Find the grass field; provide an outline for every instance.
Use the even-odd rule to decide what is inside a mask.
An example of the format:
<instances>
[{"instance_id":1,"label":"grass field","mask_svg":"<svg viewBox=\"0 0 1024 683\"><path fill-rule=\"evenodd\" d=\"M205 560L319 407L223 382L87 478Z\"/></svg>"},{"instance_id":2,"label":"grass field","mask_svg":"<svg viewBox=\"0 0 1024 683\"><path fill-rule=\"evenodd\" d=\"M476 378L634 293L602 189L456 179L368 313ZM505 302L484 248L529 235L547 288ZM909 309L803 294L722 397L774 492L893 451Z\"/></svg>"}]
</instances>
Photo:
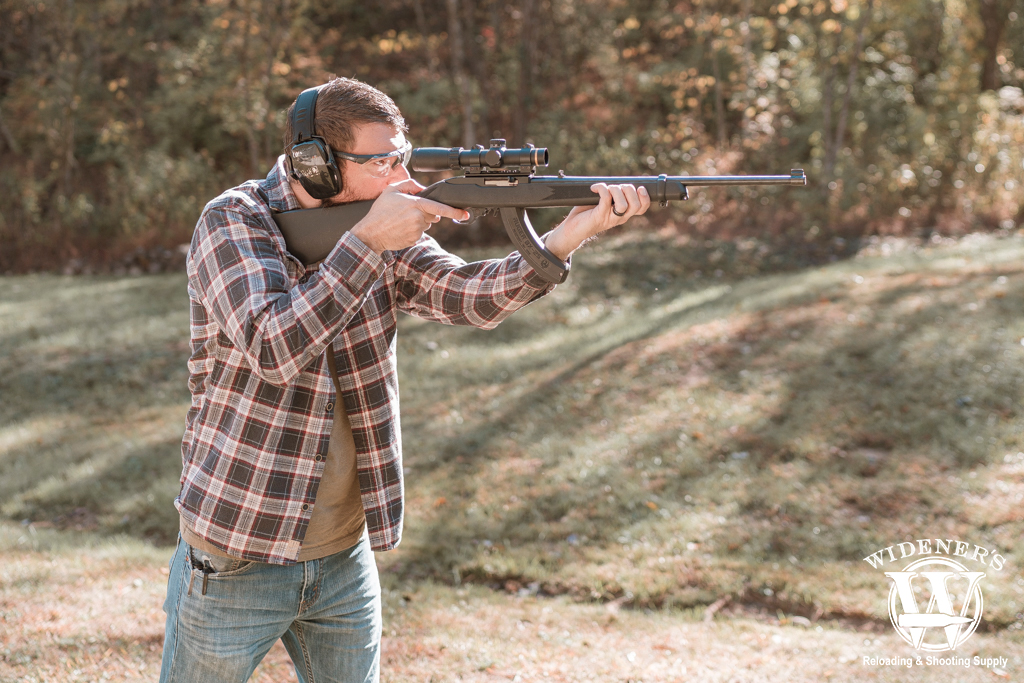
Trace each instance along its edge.
<instances>
[{"instance_id":1,"label":"grass field","mask_svg":"<svg viewBox=\"0 0 1024 683\"><path fill-rule=\"evenodd\" d=\"M631 232L579 253L570 282L491 332L449 328L405 318L399 335L408 503L406 537L398 550L377 556L386 590L385 680L851 680L981 680L1018 676L1024 652L1024 548L1017 548L1024 525L1024 318L1024 238L973 236L954 243L878 243L855 258L821 267L785 271L756 241L730 245ZM165 566L173 543L186 379L187 306L183 275L124 278L34 276L0 279L0 513L6 520L0 533L0 680L154 680L159 663ZM984 579L984 628L956 654L1007 657L1004 669L927 667L902 670L864 665L862 656L913 655L889 624L885 601L890 580L862 559L880 548L919 538L960 539L1001 553L1007 564ZM287 657L275 649L258 672L258 680L289 680Z\"/></svg>"}]
</instances>

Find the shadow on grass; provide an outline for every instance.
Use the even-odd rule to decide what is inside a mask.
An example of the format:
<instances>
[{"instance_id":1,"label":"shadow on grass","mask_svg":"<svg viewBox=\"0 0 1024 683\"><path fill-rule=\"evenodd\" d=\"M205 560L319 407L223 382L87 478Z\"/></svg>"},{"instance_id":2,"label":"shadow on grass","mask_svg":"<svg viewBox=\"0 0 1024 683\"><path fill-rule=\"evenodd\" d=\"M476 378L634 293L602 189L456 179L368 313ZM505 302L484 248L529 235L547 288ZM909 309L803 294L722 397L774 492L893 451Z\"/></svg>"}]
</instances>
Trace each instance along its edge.
<instances>
[{"instance_id":1,"label":"shadow on grass","mask_svg":"<svg viewBox=\"0 0 1024 683\"><path fill-rule=\"evenodd\" d=\"M0 423L0 510L8 518L64 528L130 534L162 543L173 541L177 523L172 501L180 472L180 436L188 403L187 378L187 309L183 275L142 278L76 278L40 277L12 278L0 303L10 324L0 336L0 394L4 407Z\"/></svg>"},{"instance_id":2,"label":"shadow on grass","mask_svg":"<svg viewBox=\"0 0 1024 683\"><path fill-rule=\"evenodd\" d=\"M694 561L705 570L687 581L706 590L698 598L748 590L767 571L804 573L857 562L876 548L919 535L970 537L1011 551L1023 525L1013 515L990 519L969 509L965 496L986 497L1004 454L1023 450L1019 405L1024 389L1022 326L1015 314L1024 302L1017 264L1001 263L953 270L921 264L915 269L863 266L867 281L850 267L829 271L741 282L725 295L650 320L641 315L600 322L528 358L518 357L508 372L535 381L494 410L477 400L495 368L471 371L465 389L448 400L460 406L461 427L440 427L435 420L416 420L408 454L411 497L420 499L410 514L410 546L390 570L413 577L465 578L518 588L536 581L598 598L640 592L668 557ZM670 579L643 598L659 605L689 586ZM686 291L678 285L660 299L663 310ZM608 563L609 579L595 582L594 564ZM788 294L756 304L762 293L773 289ZM417 415L418 397L406 402L405 416ZM836 586L818 585L811 592L812 600Z\"/></svg>"},{"instance_id":3,"label":"shadow on grass","mask_svg":"<svg viewBox=\"0 0 1024 683\"><path fill-rule=\"evenodd\" d=\"M177 493L181 467L180 437L175 437L173 432L162 427L158 436L139 426L118 428L115 436L107 430L87 427L49 435L61 445L41 451L30 445L9 449L3 460L4 484L0 492L3 515L11 519L35 522L38 526L113 534L129 534L162 545L173 543L177 533L177 513L170 503Z\"/></svg>"},{"instance_id":4,"label":"shadow on grass","mask_svg":"<svg viewBox=\"0 0 1024 683\"><path fill-rule=\"evenodd\" d=\"M381 564L398 577L477 581L521 591L532 585L594 599L628 598L638 605L705 605L724 595L753 597L771 588L777 605L804 604L808 613L841 609L828 601L859 581L861 558L878 547L923 534L965 538L1011 549L1023 528L1012 512L1018 490L994 491L999 459L1024 448L1021 412L1024 325L1016 315L1024 301L1019 267L1007 261L944 266L916 257L745 279L746 261L725 254L714 261L739 270L697 279L675 255L644 243L587 254L569 283L489 333L406 321L399 335L409 510L405 543ZM167 280L151 289L130 287L120 305L128 321L97 332L88 328L110 306L100 293L69 320L70 342L54 321L4 360L0 389L15 408L0 421L0 502L5 516L171 541L177 526L172 502L180 470L178 445L188 400L181 318L156 329L148 321L188 315L184 301L165 297L179 285Z\"/></svg>"}]
</instances>

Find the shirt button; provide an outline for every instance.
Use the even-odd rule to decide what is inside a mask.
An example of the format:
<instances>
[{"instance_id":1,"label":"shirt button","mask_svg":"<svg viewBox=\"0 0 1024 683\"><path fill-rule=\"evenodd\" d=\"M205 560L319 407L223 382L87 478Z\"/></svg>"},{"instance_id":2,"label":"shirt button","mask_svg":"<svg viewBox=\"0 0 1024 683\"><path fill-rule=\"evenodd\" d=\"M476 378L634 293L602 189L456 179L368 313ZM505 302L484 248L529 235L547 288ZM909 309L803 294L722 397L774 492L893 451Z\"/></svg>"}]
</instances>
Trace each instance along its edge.
<instances>
[{"instance_id":1,"label":"shirt button","mask_svg":"<svg viewBox=\"0 0 1024 683\"><path fill-rule=\"evenodd\" d=\"M309 505L307 504L303 504L301 509L304 511L306 511L309 509Z\"/></svg>"},{"instance_id":2,"label":"shirt button","mask_svg":"<svg viewBox=\"0 0 1024 683\"><path fill-rule=\"evenodd\" d=\"M319 462L324 460L324 456L321 454L317 454L315 457L315 461Z\"/></svg>"},{"instance_id":3,"label":"shirt button","mask_svg":"<svg viewBox=\"0 0 1024 683\"><path fill-rule=\"evenodd\" d=\"M334 403L332 402L328 402L325 407L326 411L332 411L334 407Z\"/></svg>"}]
</instances>

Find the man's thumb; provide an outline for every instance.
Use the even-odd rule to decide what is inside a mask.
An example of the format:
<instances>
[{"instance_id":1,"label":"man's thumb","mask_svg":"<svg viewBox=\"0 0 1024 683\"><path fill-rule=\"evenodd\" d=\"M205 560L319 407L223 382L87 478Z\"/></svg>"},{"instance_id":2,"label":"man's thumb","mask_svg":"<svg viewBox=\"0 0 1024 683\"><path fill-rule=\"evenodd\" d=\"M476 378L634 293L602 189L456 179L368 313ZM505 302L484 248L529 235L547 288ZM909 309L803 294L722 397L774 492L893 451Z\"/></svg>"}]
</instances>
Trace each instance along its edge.
<instances>
[{"instance_id":1,"label":"man's thumb","mask_svg":"<svg viewBox=\"0 0 1024 683\"><path fill-rule=\"evenodd\" d=\"M390 185L385 191L400 192L407 194L417 194L424 189L424 186L413 179L408 178L406 179Z\"/></svg>"}]
</instances>

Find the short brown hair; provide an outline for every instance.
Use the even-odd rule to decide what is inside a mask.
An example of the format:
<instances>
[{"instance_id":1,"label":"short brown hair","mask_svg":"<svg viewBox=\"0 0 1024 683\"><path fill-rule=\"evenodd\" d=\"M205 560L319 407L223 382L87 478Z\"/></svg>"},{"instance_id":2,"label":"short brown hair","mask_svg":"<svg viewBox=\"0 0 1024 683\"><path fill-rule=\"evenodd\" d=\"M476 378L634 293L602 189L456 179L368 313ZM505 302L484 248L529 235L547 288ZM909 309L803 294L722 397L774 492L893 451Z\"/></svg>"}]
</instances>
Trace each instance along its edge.
<instances>
[{"instance_id":1,"label":"short brown hair","mask_svg":"<svg viewBox=\"0 0 1024 683\"><path fill-rule=\"evenodd\" d=\"M383 92L356 79L337 77L320 87L314 114L314 134L323 137L332 148L341 151L349 151L353 140L353 126L368 123L386 123L405 134L408 129L406 123L394 101ZM283 142L285 155L289 153L294 142L293 114L295 102L288 108Z\"/></svg>"}]
</instances>

